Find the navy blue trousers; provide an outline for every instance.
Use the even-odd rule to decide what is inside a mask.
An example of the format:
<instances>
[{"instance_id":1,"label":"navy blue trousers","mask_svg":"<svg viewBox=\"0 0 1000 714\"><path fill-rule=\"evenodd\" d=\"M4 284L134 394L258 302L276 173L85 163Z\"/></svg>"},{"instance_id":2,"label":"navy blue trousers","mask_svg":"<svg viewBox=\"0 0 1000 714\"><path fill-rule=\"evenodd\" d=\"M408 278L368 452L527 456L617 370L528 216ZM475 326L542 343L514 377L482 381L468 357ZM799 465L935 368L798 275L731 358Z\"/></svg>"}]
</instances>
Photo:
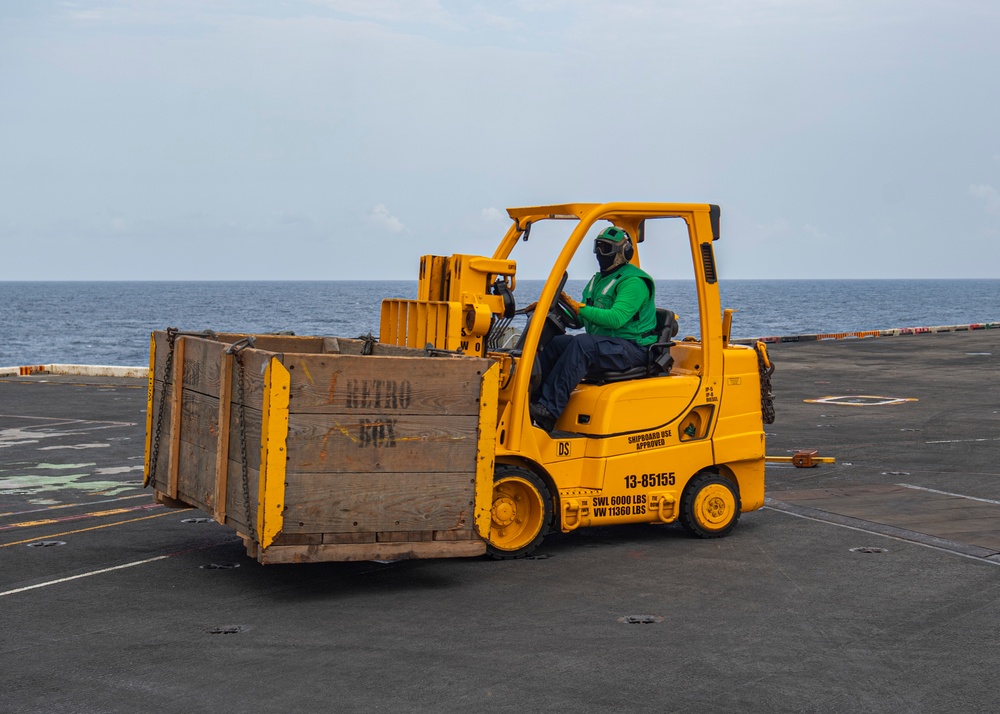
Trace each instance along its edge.
<instances>
[{"instance_id":1,"label":"navy blue trousers","mask_svg":"<svg viewBox=\"0 0 1000 714\"><path fill-rule=\"evenodd\" d=\"M554 337L539 354L542 381L538 402L557 418L568 403L572 391L591 369L602 371L620 371L646 365L648 349L631 341L619 338L586 334L565 334Z\"/></svg>"}]
</instances>

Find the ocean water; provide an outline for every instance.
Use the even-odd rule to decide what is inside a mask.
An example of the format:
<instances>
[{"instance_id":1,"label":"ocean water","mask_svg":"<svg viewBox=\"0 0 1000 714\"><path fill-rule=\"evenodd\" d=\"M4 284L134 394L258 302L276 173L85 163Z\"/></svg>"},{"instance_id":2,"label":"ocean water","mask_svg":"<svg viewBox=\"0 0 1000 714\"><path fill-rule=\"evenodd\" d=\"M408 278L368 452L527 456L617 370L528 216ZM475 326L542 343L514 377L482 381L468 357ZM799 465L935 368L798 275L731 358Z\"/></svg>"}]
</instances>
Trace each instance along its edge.
<instances>
[{"instance_id":1,"label":"ocean water","mask_svg":"<svg viewBox=\"0 0 1000 714\"><path fill-rule=\"evenodd\" d=\"M417 281L158 282L0 282L0 367L52 363L137 366L148 364L149 332L170 326L182 329L264 333L288 330L300 335L355 337L369 333L378 334L380 303L383 298L415 298ZM735 308L733 338L740 338L990 322L1000 321L1000 280L728 280L721 285L723 307ZM698 335L694 284L687 281L657 281L657 303L680 314L681 335ZM536 299L543 281L518 281L516 295L519 306ZM578 298L586 281L569 281L566 291Z\"/></svg>"}]
</instances>

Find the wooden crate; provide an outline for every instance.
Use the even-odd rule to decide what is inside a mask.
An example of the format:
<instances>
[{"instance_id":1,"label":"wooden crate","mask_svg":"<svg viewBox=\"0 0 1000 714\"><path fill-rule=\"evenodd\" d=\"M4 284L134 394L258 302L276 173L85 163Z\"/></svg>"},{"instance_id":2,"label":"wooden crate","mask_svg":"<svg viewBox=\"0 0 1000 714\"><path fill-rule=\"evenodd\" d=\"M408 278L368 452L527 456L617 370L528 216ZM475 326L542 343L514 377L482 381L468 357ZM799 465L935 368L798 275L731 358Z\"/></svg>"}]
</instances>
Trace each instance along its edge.
<instances>
[{"instance_id":1,"label":"wooden crate","mask_svg":"<svg viewBox=\"0 0 1000 714\"><path fill-rule=\"evenodd\" d=\"M231 355L227 349L248 337L240 334L178 335L171 341L163 330L152 333L147 418L146 473L160 503L199 507L243 536L249 553L263 563L471 556L484 553L490 518L497 406L497 367L489 360L476 357L425 356L424 351L376 343L371 354L363 354L364 340L255 334L253 345Z\"/></svg>"}]
</instances>

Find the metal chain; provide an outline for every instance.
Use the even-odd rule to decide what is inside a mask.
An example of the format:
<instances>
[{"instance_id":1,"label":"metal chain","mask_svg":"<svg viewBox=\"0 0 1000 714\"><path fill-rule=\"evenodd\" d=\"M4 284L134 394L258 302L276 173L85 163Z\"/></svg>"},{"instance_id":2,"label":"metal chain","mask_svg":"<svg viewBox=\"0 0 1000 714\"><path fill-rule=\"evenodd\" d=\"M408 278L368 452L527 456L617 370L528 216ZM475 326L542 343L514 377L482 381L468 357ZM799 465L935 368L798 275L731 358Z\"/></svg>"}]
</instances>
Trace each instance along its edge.
<instances>
[{"instance_id":1,"label":"metal chain","mask_svg":"<svg viewBox=\"0 0 1000 714\"><path fill-rule=\"evenodd\" d=\"M251 336L232 344L225 353L232 355L237 366L237 392L238 408L237 415L240 442L242 489L247 532L251 540L256 542L251 516L245 426L244 379L245 371L242 356L243 349L253 346L255 339Z\"/></svg>"},{"instance_id":2,"label":"metal chain","mask_svg":"<svg viewBox=\"0 0 1000 714\"><path fill-rule=\"evenodd\" d=\"M773 402L774 398L771 386L771 376L775 369L775 365L769 359L765 359L766 349L759 342L754 344L754 348L757 354L761 388L761 408L763 423L768 424L773 424L775 419L775 411Z\"/></svg>"},{"instance_id":3,"label":"metal chain","mask_svg":"<svg viewBox=\"0 0 1000 714\"><path fill-rule=\"evenodd\" d=\"M370 330L367 335L358 336L364 343L361 350L361 355L372 355L374 348L377 343L377 339L373 336Z\"/></svg>"},{"instance_id":4,"label":"metal chain","mask_svg":"<svg viewBox=\"0 0 1000 714\"><path fill-rule=\"evenodd\" d=\"M167 385L170 380L173 368L173 359L176 337L178 332L177 328L168 327L166 331L168 350L160 396L160 400L155 427L148 472L145 476L143 483L144 488L153 483L159 454L163 418L166 400Z\"/></svg>"},{"instance_id":5,"label":"metal chain","mask_svg":"<svg viewBox=\"0 0 1000 714\"><path fill-rule=\"evenodd\" d=\"M174 359L173 359L177 337L182 336L208 337L214 340L218 337L214 331L208 330L200 332L183 332L174 327L168 327L165 332L168 345L168 350L160 396L160 401L155 426L148 473L144 476L143 487L145 488L154 482L159 453L167 390L167 386L172 376Z\"/></svg>"}]
</instances>

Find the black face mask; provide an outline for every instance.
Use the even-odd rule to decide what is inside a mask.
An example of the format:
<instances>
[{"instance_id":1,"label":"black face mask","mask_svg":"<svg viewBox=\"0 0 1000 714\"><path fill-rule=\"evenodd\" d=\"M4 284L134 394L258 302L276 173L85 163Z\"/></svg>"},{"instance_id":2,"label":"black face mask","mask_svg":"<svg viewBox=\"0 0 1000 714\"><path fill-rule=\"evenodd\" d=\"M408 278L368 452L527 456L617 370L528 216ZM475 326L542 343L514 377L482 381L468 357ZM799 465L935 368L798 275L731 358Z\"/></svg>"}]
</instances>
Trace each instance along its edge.
<instances>
[{"instance_id":1,"label":"black face mask","mask_svg":"<svg viewBox=\"0 0 1000 714\"><path fill-rule=\"evenodd\" d=\"M607 241L600 240L596 240L594 246L594 250L601 272L606 274L613 266L615 260L620 251L620 247L613 244Z\"/></svg>"},{"instance_id":2,"label":"black face mask","mask_svg":"<svg viewBox=\"0 0 1000 714\"><path fill-rule=\"evenodd\" d=\"M613 253L606 255L601 253L597 253L596 256L600 269L601 273L607 273L612 267L617 254L618 253Z\"/></svg>"}]
</instances>

